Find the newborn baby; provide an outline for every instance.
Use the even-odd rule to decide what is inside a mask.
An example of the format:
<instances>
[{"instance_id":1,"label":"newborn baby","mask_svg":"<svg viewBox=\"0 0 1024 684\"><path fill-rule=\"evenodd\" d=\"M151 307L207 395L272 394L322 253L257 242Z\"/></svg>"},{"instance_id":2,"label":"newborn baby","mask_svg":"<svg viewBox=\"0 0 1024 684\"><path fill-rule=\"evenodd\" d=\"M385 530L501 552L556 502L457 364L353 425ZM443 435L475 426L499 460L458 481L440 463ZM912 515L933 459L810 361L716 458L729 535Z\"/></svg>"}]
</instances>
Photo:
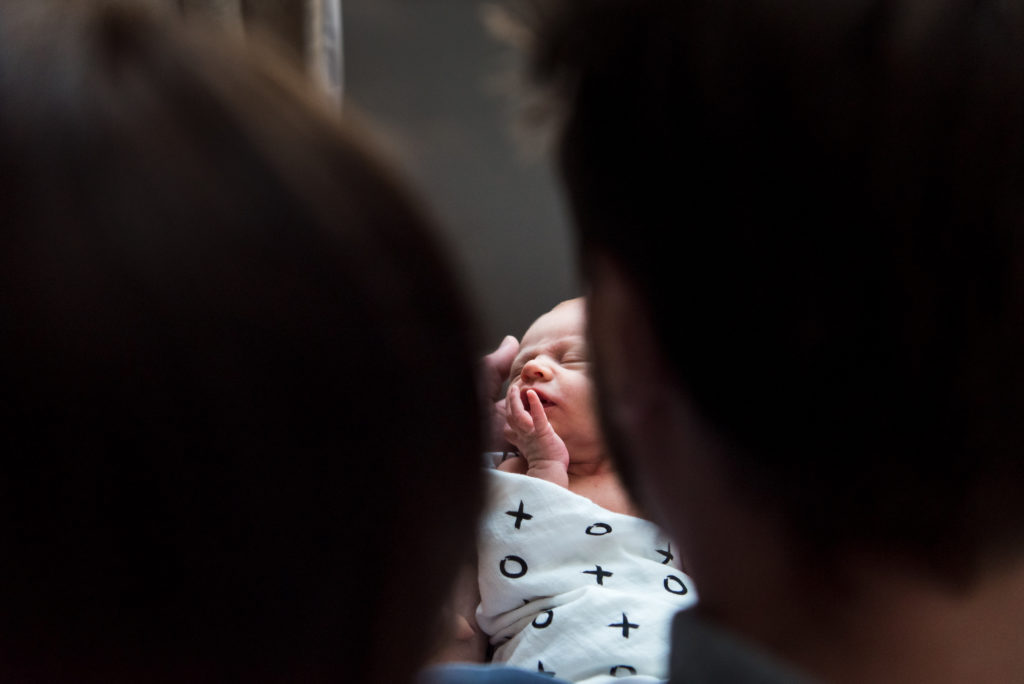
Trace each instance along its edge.
<instances>
[{"instance_id":1,"label":"newborn baby","mask_svg":"<svg viewBox=\"0 0 1024 684\"><path fill-rule=\"evenodd\" d=\"M690 580L680 571L674 548L654 525L638 516L608 459L596 415L585 334L585 301L574 299L562 303L536 320L526 332L512 365L506 397L505 437L519 452L492 471L480 539L478 573L481 601L476 617L495 649L493 660L589 684L627 677L636 681L656 681L666 676L671 615L696 601Z\"/></svg>"},{"instance_id":2,"label":"newborn baby","mask_svg":"<svg viewBox=\"0 0 1024 684\"><path fill-rule=\"evenodd\" d=\"M523 336L519 351L512 364L506 400L507 423L504 437L518 449L518 456L499 464L499 470L523 474L551 482L583 496L606 509L621 513L634 514L632 506L607 458L597 422L585 333L585 304L582 297L563 302L536 320Z\"/></svg>"}]
</instances>

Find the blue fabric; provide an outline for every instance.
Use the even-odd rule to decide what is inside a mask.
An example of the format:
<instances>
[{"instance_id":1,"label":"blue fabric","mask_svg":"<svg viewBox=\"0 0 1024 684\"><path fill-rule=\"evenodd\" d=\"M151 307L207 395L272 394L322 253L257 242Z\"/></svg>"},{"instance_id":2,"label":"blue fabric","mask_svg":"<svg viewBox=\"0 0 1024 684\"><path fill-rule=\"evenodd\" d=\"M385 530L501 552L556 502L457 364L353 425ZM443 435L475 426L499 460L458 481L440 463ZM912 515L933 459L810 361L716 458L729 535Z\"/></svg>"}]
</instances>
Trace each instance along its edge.
<instances>
[{"instance_id":1,"label":"blue fabric","mask_svg":"<svg viewBox=\"0 0 1024 684\"><path fill-rule=\"evenodd\" d=\"M565 680L517 668L499 665L449 664L429 667L422 671L417 679L417 684L568 684Z\"/></svg>"}]
</instances>

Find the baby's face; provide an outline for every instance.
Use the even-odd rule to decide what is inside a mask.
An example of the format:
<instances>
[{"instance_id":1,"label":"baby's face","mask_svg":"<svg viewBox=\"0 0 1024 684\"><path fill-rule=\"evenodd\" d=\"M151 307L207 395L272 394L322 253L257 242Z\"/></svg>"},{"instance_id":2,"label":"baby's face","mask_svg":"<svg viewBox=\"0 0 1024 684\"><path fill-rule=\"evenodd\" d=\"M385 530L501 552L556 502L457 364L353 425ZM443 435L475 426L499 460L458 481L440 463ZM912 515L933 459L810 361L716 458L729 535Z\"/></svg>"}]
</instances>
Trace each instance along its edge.
<instances>
[{"instance_id":1,"label":"baby's face","mask_svg":"<svg viewBox=\"0 0 1024 684\"><path fill-rule=\"evenodd\" d=\"M535 321L523 336L518 354L513 363L509 379L510 387L519 387L524 402L526 389L534 389L542 402L548 420L554 430L565 443L571 457L581 449L600 448L600 435L597 423L588 353L585 336L585 315L584 300L580 298L562 303Z\"/></svg>"}]
</instances>

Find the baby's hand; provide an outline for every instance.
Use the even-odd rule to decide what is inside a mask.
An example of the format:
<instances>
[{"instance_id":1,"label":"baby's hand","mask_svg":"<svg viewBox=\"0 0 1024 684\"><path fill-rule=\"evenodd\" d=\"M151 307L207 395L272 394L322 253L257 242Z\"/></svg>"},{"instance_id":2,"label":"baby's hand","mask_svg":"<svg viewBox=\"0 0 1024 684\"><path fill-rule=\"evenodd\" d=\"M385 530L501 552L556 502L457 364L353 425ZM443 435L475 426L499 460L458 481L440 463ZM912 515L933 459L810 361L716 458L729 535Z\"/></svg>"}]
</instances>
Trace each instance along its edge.
<instances>
[{"instance_id":1,"label":"baby's hand","mask_svg":"<svg viewBox=\"0 0 1024 684\"><path fill-rule=\"evenodd\" d=\"M568 487L567 469L569 464L569 454L564 442L556 433L548 421L541 400L534 390L526 389L525 396L529 406L529 412L524 407L523 396L518 387L512 384L509 389L506 402L507 418L505 437L512 444L516 446L527 463L527 475L550 481L564 487Z\"/></svg>"}]
</instances>

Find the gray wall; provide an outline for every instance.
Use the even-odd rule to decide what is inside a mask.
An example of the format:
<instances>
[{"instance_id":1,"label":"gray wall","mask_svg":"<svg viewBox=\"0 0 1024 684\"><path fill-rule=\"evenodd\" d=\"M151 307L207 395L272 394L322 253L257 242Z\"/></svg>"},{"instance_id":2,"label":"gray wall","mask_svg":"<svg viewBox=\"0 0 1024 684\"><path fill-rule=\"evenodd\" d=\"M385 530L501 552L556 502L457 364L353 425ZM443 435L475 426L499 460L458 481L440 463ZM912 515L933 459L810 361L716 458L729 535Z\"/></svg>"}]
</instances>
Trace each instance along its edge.
<instances>
[{"instance_id":1,"label":"gray wall","mask_svg":"<svg viewBox=\"0 0 1024 684\"><path fill-rule=\"evenodd\" d=\"M519 336L532 320L559 301L579 294L565 213L548 160L541 154L526 154L514 137L511 95L496 84L513 69L514 53L484 30L482 0L342 0L345 107L367 116L375 125L378 141L413 181L439 221L462 274L469 298L480 314L484 348L495 345L506 332ZM150 0L179 9L187 18L213 19L233 32L269 32L297 60L310 57L313 8L322 0Z\"/></svg>"},{"instance_id":2,"label":"gray wall","mask_svg":"<svg viewBox=\"0 0 1024 684\"><path fill-rule=\"evenodd\" d=\"M481 2L470 0L343 0L346 105L365 112L375 121L389 151L425 196L452 244L472 301L481 313L485 345L495 345L506 332L519 336L532 319L563 299L579 294L565 210L547 158L525 155L513 136L510 98L498 94L494 81L509 68L511 52L488 34L481 20Z\"/></svg>"}]
</instances>

